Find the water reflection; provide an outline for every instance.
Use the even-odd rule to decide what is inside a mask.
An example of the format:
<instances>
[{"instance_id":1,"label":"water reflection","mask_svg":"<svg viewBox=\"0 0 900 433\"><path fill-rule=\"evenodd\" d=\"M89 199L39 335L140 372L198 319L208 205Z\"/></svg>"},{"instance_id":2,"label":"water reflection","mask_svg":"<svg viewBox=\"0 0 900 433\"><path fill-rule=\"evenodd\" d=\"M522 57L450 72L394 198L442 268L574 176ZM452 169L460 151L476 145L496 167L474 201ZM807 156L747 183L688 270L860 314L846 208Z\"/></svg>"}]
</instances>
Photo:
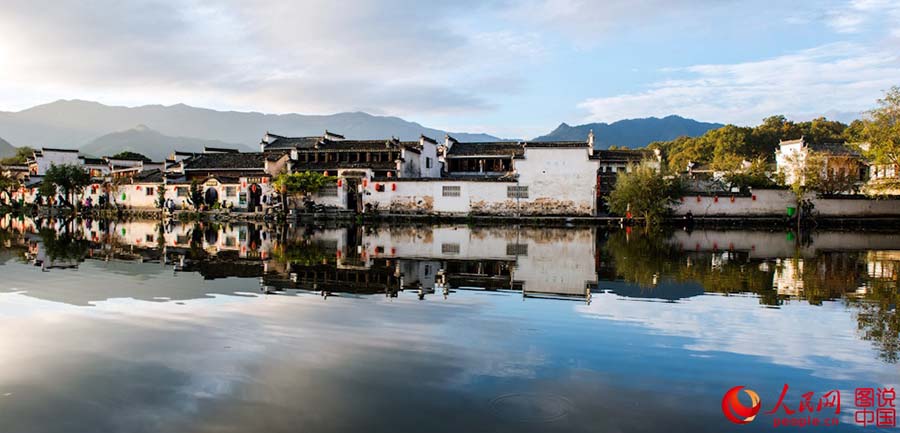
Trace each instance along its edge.
<instances>
[{"instance_id":1,"label":"water reflection","mask_svg":"<svg viewBox=\"0 0 900 433\"><path fill-rule=\"evenodd\" d=\"M4 277L0 302L0 382L0 420L13 431L131 431L139 424L147 431L327 431L658 431L662 419L675 431L726 431L731 427L718 410L723 390L745 381L770 401L785 382L800 390L820 390L889 385L896 381L900 338L897 314L900 236L890 233L817 232L802 236L768 231L680 231L666 234L584 227L558 228L439 226L281 226L250 224L18 219L0 218L0 271ZM744 430L767 432L769 425L753 424Z\"/></svg>"}]
</instances>

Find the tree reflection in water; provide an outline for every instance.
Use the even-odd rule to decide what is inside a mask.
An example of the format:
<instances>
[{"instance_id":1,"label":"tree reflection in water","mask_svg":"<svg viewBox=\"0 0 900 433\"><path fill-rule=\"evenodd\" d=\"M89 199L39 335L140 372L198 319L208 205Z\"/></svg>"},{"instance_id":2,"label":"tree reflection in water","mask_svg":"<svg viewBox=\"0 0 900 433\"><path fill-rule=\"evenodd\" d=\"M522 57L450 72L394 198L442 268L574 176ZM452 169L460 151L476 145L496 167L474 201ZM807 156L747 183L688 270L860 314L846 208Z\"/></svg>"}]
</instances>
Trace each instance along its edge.
<instances>
[{"instance_id":1,"label":"tree reflection in water","mask_svg":"<svg viewBox=\"0 0 900 433\"><path fill-rule=\"evenodd\" d=\"M895 364L900 358L900 318L897 313L900 290L898 279L900 268L900 254L892 253L856 251L818 251L812 248L815 240L796 244L794 257L780 258L752 259L745 251L685 251L673 243L669 234L657 232L617 231L610 234L601 251L601 262L606 262L616 278L640 285L652 297L667 298L664 294L654 294L661 282L699 283L705 292L731 294L742 293L755 293L763 305L777 307L791 300L803 300L812 305L821 305L826 301L842 300L855 311L860 337L874 343L882 360Z\"/></svg>"}]
</instances>

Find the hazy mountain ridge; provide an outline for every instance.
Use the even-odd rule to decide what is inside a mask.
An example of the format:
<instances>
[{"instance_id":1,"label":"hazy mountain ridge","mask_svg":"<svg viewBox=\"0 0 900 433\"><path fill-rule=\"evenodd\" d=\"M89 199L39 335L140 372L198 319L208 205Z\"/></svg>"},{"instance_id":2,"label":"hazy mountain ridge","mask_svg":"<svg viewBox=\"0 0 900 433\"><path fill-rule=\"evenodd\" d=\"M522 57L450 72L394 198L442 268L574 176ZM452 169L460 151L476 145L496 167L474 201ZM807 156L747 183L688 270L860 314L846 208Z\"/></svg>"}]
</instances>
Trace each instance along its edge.
<instances>
[{"instance_id":1,"label":"hazy mountain ridge","mask_svg":"<svg viewBox=\"0 0 900 433\"><path fill-rule=\"evenodd\" d=\"M3 158L15 155L16 151L15 147L8 142L2 138L0 138L0 158Z\"/></svg>"},{"instance_id":2,"label":"hazy mountain ridge","mask_svg":"<svg viewBox=\"0 0 900 433\"><path fill-rule=\"evenodd\" d=\"M574 126L563 123L554 130L548 134L535 138L534 141L554 141L585 140L592 129L595 136L595 146L599 148L606 148L612 145L634 148L643 147L654 141L672 140L680 136L699 136L712 129L721 128L723 124L702 122L673 115L662 118L653 117L637 119L627 119L609 123L592 123Z\"/></svg>"},{"instance_id":3,"label":"hazy mountain ridge","mask_svg":"<svg viewBox=\"0 0 900 433\"><path fill-rule=\"evenodd\" d=\"M238 149L245 152L258 151L258 148L215 140L209 140L186 137L171 137L151 129L144 125L139 125L134 128L128 130L111 133L97 138L84 146L80 149L82 154L98 157L113 155L123 151L130 151L143 154L155 161L161 161L174 150L193 152L202 152L205 147L214 147Z\"/></svg>"},{"instance_id":4,"label":"hazy mountain ridge","mask_svg":"<svg viewBox=\"0 0 900 433\"><path fill-rule=\"evenodd\" d=\"M254 148L266 131L280 134L297 136L320 135L327 129L344 135L348 138L398 137L405 140L415 140L422 134L441 140L446 132L394 117L376 116L361 112L343 113L328 115L266 114L254 112L220 111L178 104L170 106L150 105L135 107L108 106L101 103L77 100L62 100L37 106L18 112L0 112L0 134L19 145L77 148L114 131L125 131L137 125L143 125L168 137L179 137L235 143ZM489 134L451 133L454 137L462 141L495 141L499 139Z\"/></svg>"}]
</instances>

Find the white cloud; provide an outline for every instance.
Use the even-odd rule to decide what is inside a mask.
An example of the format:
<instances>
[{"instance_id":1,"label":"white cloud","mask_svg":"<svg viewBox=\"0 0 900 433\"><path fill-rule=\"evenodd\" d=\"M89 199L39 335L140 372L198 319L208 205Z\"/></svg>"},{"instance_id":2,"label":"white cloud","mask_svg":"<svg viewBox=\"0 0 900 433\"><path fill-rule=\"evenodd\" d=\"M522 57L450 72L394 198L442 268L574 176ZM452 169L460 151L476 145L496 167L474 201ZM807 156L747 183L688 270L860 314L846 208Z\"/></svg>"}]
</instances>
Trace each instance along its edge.
<instances>
[{"instance_id":1,"label":"white cloud","mask_svg":"<svg viewBox=\"0 0 900 433\"><path fill-rule=\"evenodd\" d=\"M704 120L722 121L739 124L755 124L768 115L777 114L800 114L807 115L811 112L861 112L871 107L882 91L897 83L900 72L900 59L898 53L871 49L856 44L841 43L827 45L769 59L733 64L707 64L667 69L662 72L674 77L653 83L646 91L585 100L579 105L590 113L587 121L608 121L631 117L663 116L675 113Z\"/></svg>"},{"instance_id":2,"label":"white cloud","mask_svg":"<svg viewBox=\"0 0 900 433\"><path fill-rule=\"evenodd\" d=\"M896 27L900 22L900 4L894 0L851 0L845 4L828 10L825 15L825 23L839 33L857 33L872 27L874 22L885 21L896 33Z\"/></svg>"}]
</instances>

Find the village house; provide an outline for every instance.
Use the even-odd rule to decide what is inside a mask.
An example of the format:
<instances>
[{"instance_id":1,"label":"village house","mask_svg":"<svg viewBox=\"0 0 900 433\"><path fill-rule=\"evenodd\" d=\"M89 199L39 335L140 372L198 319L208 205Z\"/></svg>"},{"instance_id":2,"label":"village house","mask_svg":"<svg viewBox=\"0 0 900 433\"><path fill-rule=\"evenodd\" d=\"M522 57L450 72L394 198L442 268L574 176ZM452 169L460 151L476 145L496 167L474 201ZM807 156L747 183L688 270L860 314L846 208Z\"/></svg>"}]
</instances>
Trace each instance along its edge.
<instances>
[{"instance_id":1,"label":"village house","mask_svg":"<svg viewBox=\"0 0 900 433\"><path fill-rule=\"evenodd\" d=\"M317 203L335 208L356 211L363 211L367 189L384 190L384 181L374 183L374 179L397 179L438 178L442 172L437 153L437 141L421 135L418 141L404 141L394 138L379 140L348 140L341 135L326 131L322 136L300 137L286 137L266 132L260 144L261 150L268 155L279 155L285 152L289 154L286 171L290 173L309 171L335 177L335 183L318 191L312 198Z\"/></svg>"},{"instance_id":2,"label":"village house","mask_svg":"<svg viewBox=\"0 0 900 433\"><path fill-rule=\"evenodd\" d=\"M278 174L284 171L289 157L286 153L266 152L241 153L236 151L208 148L204 153L196 154L183 158L171 166L168 174L171 180L167 182L167 199L171 198L177 207L190 207L190 185L195 182L200 184L205 204L210 207L218 205L241 210L259 210L264 203L272 194L271 180Z\"/></svg>"},{"instance_id":3,"label":"village house","mask_svg":"<svg viewBox=\"0 0 900 433\"><path fill-rule=\"evenodd\" d=\"M781 141L775 152L776 172L784 178L784 183L789 185L798 181L802 184L805 183L805 176L811 157L816 156L821 158L821 175L823 179L841 177L860 184L866 180L868 169L866 163L858 151L846 143L810 143L803 136L800 139Z\"/></svg>"}]
</instances>

